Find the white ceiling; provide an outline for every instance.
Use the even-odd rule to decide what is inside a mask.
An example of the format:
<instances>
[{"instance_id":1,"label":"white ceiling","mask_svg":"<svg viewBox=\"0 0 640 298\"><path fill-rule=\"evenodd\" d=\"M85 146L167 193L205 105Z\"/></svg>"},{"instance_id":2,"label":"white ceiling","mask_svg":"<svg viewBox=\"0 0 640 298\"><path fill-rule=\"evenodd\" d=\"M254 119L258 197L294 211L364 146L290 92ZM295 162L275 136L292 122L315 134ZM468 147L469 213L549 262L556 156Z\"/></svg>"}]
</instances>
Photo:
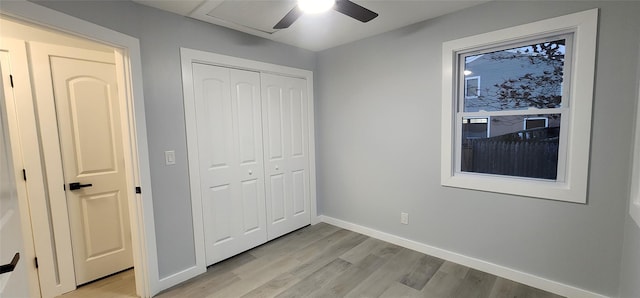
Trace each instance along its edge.
<instances>
[{"instance_id":1,"label":"white ceiling","mask_svg":"<svg viewBox=\"0 0 640 298\"><path fill-rule=\"evenodd\" d=\"M488 1L489 0L443 0L439 1L431 0L358 0L352 1L380 14L377 18L367 23L362 23L333 10L326 13L315 15L303 15L290 28L273 31L272 27L290 10L296 5L296 0L132 0L138 3L168 11L269 39L313 51L319 51L422 21L443 15Z\"/></svg>"}]
</instances>

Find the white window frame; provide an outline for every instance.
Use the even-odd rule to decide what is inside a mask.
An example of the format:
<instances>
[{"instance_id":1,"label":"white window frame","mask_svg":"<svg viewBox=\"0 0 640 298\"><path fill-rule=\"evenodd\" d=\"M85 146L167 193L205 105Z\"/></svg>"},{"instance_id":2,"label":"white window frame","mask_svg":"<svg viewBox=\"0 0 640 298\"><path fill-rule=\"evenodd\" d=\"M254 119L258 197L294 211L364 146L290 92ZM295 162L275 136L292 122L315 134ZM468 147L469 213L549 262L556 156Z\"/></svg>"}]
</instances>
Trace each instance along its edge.
<instances>
[{"instance_id":1,"label":"white window frame","mask_svg":"<svg viewBox=\"0 0 640 298\"><path fill-rule=\"evenodd\" d=\"M633 150L632 171L631 180L630 199L629 212L631 217L640 228L640 64L638 67L638 79L637 108L635 124L635 140Z\"/></svg>"},{"instance_id":2,"label":"white window frame","mask_svg":"<svg viewBox=\"0 0 640 298\"><path fill-rule=\"evenodd\" d=\"M591 120L597 37L598 9L585 11L491 32L450 41L443 43L442 121L441 182L443 186L454 187L563 201L579 203L587 203L587 181L588 175ZM456 98L459 91L458 80L458 57L460 53L485 48L491 48L524 40L535 40L540 37L573 32L573 60L566 67L572 73L567 98L563 98L563 106L567 102L570 116L561 127L565 142L560 146L566 149L559 154L559 164L558 179L554 181L538 179L461 172L457 163L456 137L460 135L456 123ZM541 109L533 109L526 113L540 114Z\"/></svg>"},{"instance_id":3,"label":"white window frame","mask_svg":"<svg viewBox=\"0 0 640 298\"><path fill-rule=\"evenodd\" d=\"M480 96L480 76L472 76L470 77L465 77L464 90L464 94L466 99L470 99L477 98ZM476 95L475 96L471 96L467 95L467 91L468 81L475 79L477 80L476 93Z\"/></svg>"},{"instance_id":4,"label":"white window frame","mask_svg":"<svg viewBox=\"0 0 640 298\"><path fill-rule=\"evenodd\" d=\"M527 121L534 120L544 120L545 122L545 126L543 127L548 127L548 117L526 117L528 118L524 118L523 123L523 130L526 130L527 128Z\"/></svg>"}]
</instances>

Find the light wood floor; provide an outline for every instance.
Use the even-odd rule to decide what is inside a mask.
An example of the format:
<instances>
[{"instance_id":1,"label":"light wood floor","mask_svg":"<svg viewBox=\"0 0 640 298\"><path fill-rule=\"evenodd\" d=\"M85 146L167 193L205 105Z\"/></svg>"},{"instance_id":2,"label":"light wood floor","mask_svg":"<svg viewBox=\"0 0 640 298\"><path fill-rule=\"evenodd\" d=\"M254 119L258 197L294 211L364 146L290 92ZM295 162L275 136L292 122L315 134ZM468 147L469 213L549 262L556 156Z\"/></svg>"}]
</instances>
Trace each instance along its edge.
<instances>
[{"instance_id":1,"label":"light wood floor","mask_svg":"<svg viewBox=\"0 0 640 298\"><path fill-rule=\"evenodd\" d=\"M432 297L436 298L499 297L545 297L561 297L553 294L463 266L446 261L327 224L321 223L297 231L210 267L205 274L160 293L157 297L165 298L176 297L363 297ZM115 295L106 296L89 292L85 295L62 297L130 297L130 292L117 296L114 290L109 292ZM76 292L95 287L91 284L76 290ZM99 286L105 291L107 286Z\"/></svg>"},{"instance_id":2,"label":"light wood floor","mask_svg":"<svg viewBox=\"0 0 640 298\"><path fill-rule=\"evenodd\" d=\"M133 269L131 269L93 282L80 287L74 291L58 296L61 298L84 298L88 297L95 298L125 298L136 297L134 273Z\"/></svg>"},{"instance_id":3,"label":"light wood floor","mask_svg":"<svg viewBox=\"0 0 640 298\"><path fill-rule=\"evenodd\" d=\"M323 223L305 228L210 267L207 273L168 290L158 296L163 298L176 297L559 297L552 294L485 273L407 249L356 233Z\"/></svg>"}]
</instances>

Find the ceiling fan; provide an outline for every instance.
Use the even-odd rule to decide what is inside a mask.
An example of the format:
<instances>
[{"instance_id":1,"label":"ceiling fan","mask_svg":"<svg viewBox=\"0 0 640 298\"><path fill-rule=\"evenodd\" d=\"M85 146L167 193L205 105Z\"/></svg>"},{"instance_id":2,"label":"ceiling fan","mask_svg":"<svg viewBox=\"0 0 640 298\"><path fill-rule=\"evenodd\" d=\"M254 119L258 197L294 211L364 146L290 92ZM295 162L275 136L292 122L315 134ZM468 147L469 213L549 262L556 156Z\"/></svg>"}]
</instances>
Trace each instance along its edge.
<instances>
[{"instance_id":1,"label":"ceiling fan","mask_svg":"<svg viewBox=\"0 0 640 298\"><path fill-rule=\"evenodd\" d=\"M331 8L343 14L365 23L377 17L378 14L349 0L330 0L324 3L324 7L318 8L314 7L310 10L314 12L320 12L322 9L327 10ZM272 29L284 29L290 26L301 16L305 13L307 3L314 5L321 1L315 0L299 0L297 5L284 16Z\"/></svg>"}]
</instances>

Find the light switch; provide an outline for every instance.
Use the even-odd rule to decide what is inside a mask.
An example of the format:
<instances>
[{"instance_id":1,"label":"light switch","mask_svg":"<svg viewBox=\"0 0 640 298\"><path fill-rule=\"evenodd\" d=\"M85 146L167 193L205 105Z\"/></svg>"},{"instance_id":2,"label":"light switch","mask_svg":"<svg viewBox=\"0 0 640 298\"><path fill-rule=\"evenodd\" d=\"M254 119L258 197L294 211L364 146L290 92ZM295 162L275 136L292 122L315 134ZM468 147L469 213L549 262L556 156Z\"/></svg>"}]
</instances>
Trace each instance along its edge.
<instances>
[{"instance_id":1,"label":"light switch","mask_svg":"<svg viewBox=\"0 0 640 298\"><path fill-rule=\"evenodd\" d=\"M168 165L174 165L176 162L175 155L175 151L173 150L169 151L165 151L165 164Z\"/></svg>"}]
</instances>

